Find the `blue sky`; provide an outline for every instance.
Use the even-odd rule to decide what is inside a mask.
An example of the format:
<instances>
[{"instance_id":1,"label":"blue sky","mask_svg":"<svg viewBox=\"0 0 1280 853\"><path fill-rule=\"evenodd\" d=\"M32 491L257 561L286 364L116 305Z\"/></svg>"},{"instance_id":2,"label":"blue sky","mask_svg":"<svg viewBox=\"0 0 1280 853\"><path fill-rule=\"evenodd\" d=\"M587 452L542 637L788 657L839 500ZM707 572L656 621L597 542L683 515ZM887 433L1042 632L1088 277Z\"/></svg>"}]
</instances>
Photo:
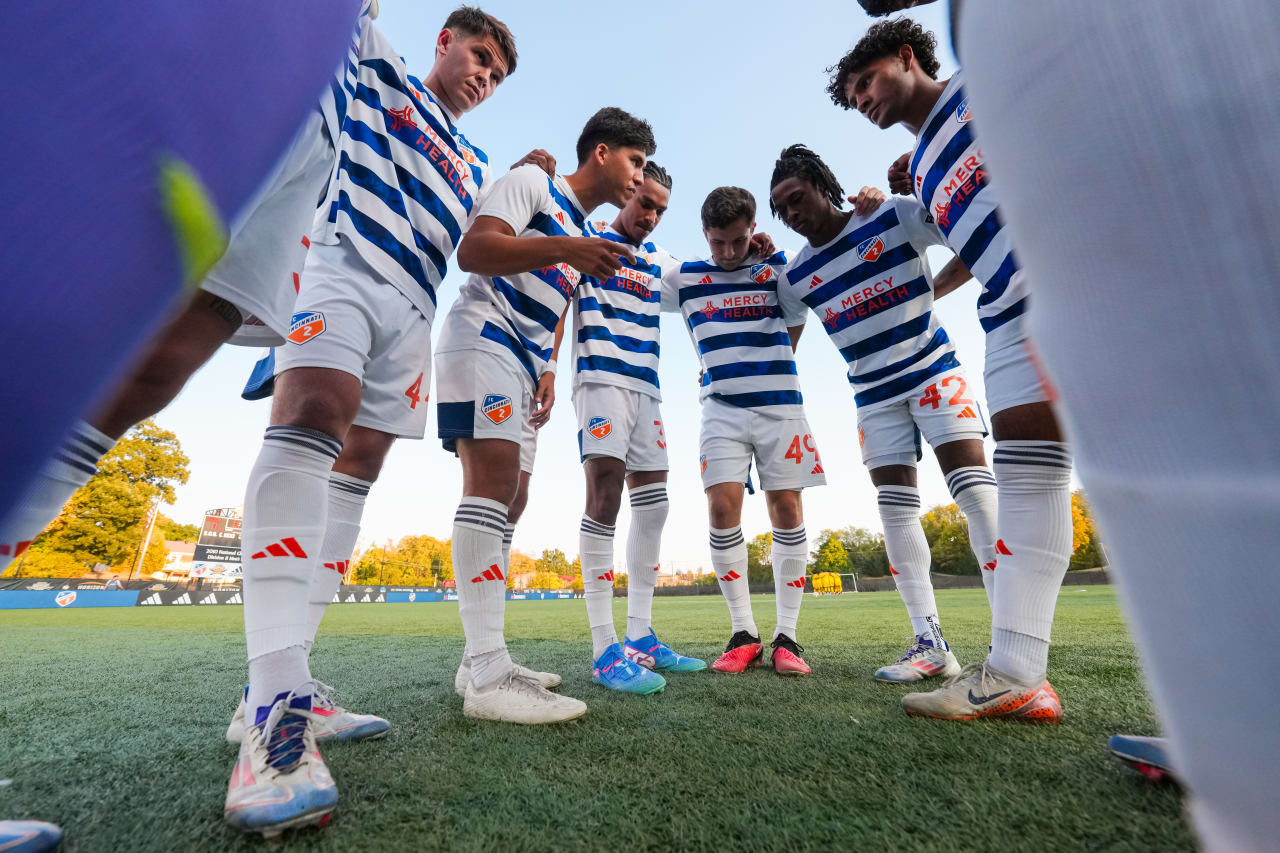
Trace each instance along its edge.
<instances>
[{"instance_id":1,"label":"blue sky","mask_svg":"<svg viewBox=\"0 0 1280 853\"><path fill-rule=\"evenodd\" d=\"M804 142L822 155L848 191L869 183L884 188L886 167L913 142L902 128L880 131L860 116L834 107L825 93L825 67L838 59L872 23L854 2L657 2L647 4L487 2L482 7L506 21L517 37L518 71L459 125L500 170L536 146L552 151L564 172L572 171L574 144L585 120L600 106L617 105L650 121L659 145L654 158L674 176L670 211L651 238L682 260L707 255L697 215L706 192L724 183L745 186L760 203L759 225L784 249L797 250L803 242L767 213L768 182L777 153L789 143ZM269 413L269 402L245 403L237 397L258 351L226 346L157 420L177 433L191 461L191 478L165 512L181 521L198 522L205 508L239 504ZM821 529L854 525L880 530L874 491L858 453L855 409L843 362L812 317L799 348L798 365L807 411L823 460L829 484L805 493L806 525L813 541ZM698 364L679 317L662 316L663 414L669 439L671 511L661 552L664 565L681 571L709 565L705 505L698 474ZM420 532L447 539L460 491L460 466L435 440L434 404L423 442L398 441L367 503L360 546ZM541 432L528 510L515 534L514 547L531 554L555 546L574 556L584 495L566 358L552 420ZM404 55L412 72L425 78L446 6L406 0L382 0L378 25ZM978 286L972 281L936 307L969 373L970 387L981 393L982 336L973 310ZM943 6L916 9L913 16L939 35L943 78L954 72ZM919 472L924 506L951 502L937 464L927 451ZM762 497L748 497L742 527L749 538L770 528ZM439 292L440 319L452 304L463 275L451 270ZM618 558L628 523L625 503L618 523ZM936 248L929 257L936 271L950 256ZM591 218L612 220L617 210L602 206Z\"/></svg>"}]
</instances>

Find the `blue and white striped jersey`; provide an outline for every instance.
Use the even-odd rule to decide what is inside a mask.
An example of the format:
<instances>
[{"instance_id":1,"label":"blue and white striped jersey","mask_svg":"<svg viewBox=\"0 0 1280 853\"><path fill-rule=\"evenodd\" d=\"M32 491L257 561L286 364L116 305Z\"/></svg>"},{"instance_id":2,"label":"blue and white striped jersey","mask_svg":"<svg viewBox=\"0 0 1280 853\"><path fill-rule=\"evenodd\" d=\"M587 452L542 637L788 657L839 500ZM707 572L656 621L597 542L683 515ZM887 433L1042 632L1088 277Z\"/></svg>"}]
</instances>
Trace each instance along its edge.
<instances>
[{"instance_id":1,"label":"blue and white striped jersey","mask_svg":"<svg viewBox=\"0 0 1280 853\"><path fill-rule=\"evenodd\" d=\"M371 0L362 0L359 12L346 54L326 88L321 94L319 106L330 140L337 140L345 118L349 102L354 96L356 87L357 67L363 30L370 24Z\"/></svg>"},{"instance_id":2,"label":"blue and white striped jersey","mask_svg":"<svg viewBox=\"0 0 1280 853\"><path fill-rule=\"evenodd\" d=\"M868 216L852 215L837 238L820 247L806 245L788 265L778 289L780 305L790 314L807 306L819 317L826 332L848 364L848 376L859 408L874 408L903 398L941 373L958 366L953 344L933 313L933 282L924 253L928 246L945 243L932 218L915 199L893 198Z\"/></svg>"},{"instance_id":3,"label":"blue and white striped jersey","mask_svg":"<svg viewBox=\"0 0 1280 853\"><path fill-rule=\"evenodd\" d=\"M602 282L585 276L574 294L574 388L590 383L620 386L661 399L658 374L660 292L663 275L674 270L679 264L671 255L650 241L636 246L607 224L597 222L593 235L630 246L637 259L636 265L624 261L618 274Z\"/></svg>"},{"instance_id":4,"label":"blue and white striped jersey","mask_svg":"<svg viewBox=\"0 0 1280 853\"><path fill-rule=\"evenodd\" d=\"M437 350L441 352L479 348L513 355L523 367L534 385L550 359L556 326L582 276L564 263L534 271L507 276L470 275L444 322ZM477 215L499 218L509 225L517 237L535 239L547 236L593 236L586 214L563 175L551 179L540 167L527 163L496 180Z\"/></svg>"},{"instance_id":5,"label":"blue and white striped jersey","mask_svg":"<svg viewBox=\"0 0 1280 853\"><path fill-rule=\"evenodd\" d=\"M350 240L365 261L409 298L430 321L434 316L437 288L446 274L447 262L478 205L478 199L489 177L488 157L459 133L453 118L419 80L411 76L385 36L371 23L364 28L354 97L349 101L341 133L336 167L322 210L327 217L316 224L319 241L334 244L340 234Z\"/></svg>"},{"instance_id":6,"label":"blue and white striped jersey","mask_svg":"<svg viewBox=\"0 0 1280 853\"><path fill-rule=\"evenodd\" d=\"M724 270L709 260L684 262L663 278L661 310L681 311L704 370L700 398L710 397L775 418L803 417L802 398L788 328L805 324L803 305L796 311L785 313L778 299L778 285L788 259L781 250L761 263L749 264L734 270Z\"/></svg>"},{"instance_id":7,"label":"blue and white striped jersey","mask_svg":"<svg viewBox=\"0 0 1280 853\"><path fill-rule=\"evenodd\" d=\"M1023 340L1022 316L1026 308L1027 286L1014 258L1008 232L1003 226L982 151L971 127L968 97L959 71L949 82L921 128L909 163L915 194L934 217L949 247L958 255L984 287L978 299L978 317L987 337L988 352Z\"/></svg>"}]
</instances>

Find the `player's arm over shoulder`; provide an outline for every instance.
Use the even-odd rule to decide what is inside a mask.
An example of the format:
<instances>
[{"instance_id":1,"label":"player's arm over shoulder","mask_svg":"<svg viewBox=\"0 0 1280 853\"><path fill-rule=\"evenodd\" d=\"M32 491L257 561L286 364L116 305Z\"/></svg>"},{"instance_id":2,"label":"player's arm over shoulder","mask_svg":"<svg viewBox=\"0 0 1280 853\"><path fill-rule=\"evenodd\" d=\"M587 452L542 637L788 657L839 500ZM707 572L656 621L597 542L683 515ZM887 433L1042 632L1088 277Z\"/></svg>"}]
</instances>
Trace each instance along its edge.
<instances>
[{"instance_id":1,"label":"player's arm over shoulder","mask_svg":"<svg viewBox=\"0 0 1280 853\"><path fill-rule=\"evenodd\" d=\"M946 245L945 239L934 218L924 206L914 197L895 196L890 202L896 207L899 221L906 230L910 241L915 248L922 251L930 246Z\"/></svg>"}]
</instances>

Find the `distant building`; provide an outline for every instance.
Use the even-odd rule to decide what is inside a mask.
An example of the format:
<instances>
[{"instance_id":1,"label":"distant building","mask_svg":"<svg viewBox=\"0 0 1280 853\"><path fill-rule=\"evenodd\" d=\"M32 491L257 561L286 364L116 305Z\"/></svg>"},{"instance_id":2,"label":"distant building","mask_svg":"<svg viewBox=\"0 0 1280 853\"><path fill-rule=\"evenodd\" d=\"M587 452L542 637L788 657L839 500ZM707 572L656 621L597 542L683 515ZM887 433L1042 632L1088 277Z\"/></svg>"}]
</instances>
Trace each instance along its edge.
<instances>
[{"instance_id":1,"label":"distant building","mask_svg":"<svg viewBox=\"0 0 1280 853\"><path fill-rule=\"evenodd\" d=\"M194 560L195 543L172 540L165 540L166 558L163 570L165 577L169 579L185 579L189 577Z\"/></svg>"}]
</instances>

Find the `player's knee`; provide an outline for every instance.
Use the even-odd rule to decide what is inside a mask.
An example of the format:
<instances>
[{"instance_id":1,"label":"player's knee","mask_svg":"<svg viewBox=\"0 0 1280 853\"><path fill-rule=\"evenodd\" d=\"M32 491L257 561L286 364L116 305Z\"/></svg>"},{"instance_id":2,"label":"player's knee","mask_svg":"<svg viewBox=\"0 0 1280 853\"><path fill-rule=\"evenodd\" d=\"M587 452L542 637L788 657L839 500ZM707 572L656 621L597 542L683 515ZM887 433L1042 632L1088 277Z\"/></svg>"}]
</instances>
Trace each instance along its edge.
<instances>
[{"instance_id":1,"label":"player's knee","mask_svg":"<svg viewBox=\"0 0 1280 853\"><path fill-rule=\"evenodd\" d=\"M717 529L727 529L738 525L740 521L740 508L728 500L711 499L708 506L710 525Z\"/></svg>"},{"instance_id":2,"label":"player's knee","mask_svg":"<svg viewBox=\"0 0 1280 853\"><path fill-rule=\"evenodd\" d=\"M341 440L345 439L359 404L360 381L346 372L322 368L298 368L288 370L276 377L271 420L273 425L287 425L314 429Z\"/></svg>"},{"instance_id":3,"label":"player's knee","mask_svg":"<svg viewBox=\"0 0 1280 853\"><path fill-rule=\"evenodd\" d=\"M614 524L620 509L620 493L602 490L589 492L586 504L586 515L596 521L606 524Z\"/></svg>"},{"instance_id":4,"label":"player's knee","mask_svg":"<svg viewBox=\"0 0 1280 853\"><path fill-rule=\"evenodd\" d=\"M768 498L771 520L775 527L786 530L790 530L803 525L803 514L799 491L782 491L769 494Z\"/></svg>"}]
</instances>

